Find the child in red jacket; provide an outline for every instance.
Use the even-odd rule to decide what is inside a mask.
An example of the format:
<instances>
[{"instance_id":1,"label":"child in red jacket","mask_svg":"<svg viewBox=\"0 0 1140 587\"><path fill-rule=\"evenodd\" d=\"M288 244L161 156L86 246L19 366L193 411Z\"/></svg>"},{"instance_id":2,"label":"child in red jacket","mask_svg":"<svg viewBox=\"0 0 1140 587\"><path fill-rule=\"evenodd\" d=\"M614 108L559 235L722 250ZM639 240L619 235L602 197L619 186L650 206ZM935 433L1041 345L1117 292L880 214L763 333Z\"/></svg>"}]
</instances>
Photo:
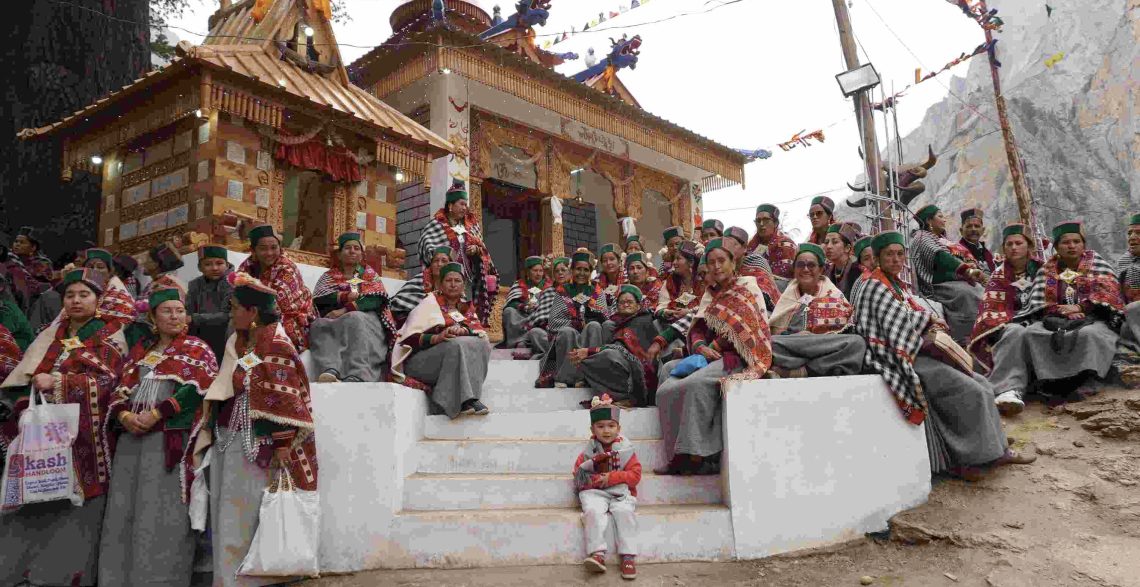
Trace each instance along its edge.
<instances>
[{"instance_id":1,"label":"child in red jacket","mask_svg":"<svg viewBox=\"0 0 1140 587\"><path fill-rule=\"evenodd\" d=\"M608 394L601 397L594 397L590 411L592 436L585 449L577 458L574 468L575 482L584 516L587 558L583 562L589 571L605 573L607 512L613 518L618 552L621 556L621 574L624 579L636 579L636 488L641 478L641 466L631 443L620 436L620 408L614 405Z\"/></svg>"}]
</instances>

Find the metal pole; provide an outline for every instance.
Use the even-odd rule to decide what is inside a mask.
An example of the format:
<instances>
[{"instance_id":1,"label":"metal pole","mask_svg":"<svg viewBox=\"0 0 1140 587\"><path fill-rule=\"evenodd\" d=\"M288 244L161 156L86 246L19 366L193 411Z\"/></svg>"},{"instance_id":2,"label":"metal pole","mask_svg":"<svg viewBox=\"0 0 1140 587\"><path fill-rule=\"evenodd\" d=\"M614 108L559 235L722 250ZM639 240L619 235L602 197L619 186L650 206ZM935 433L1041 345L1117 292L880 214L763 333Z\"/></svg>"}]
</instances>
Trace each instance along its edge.
<instances>
[{"instance_id":1,"label":"metal pole","mask_svg":"<svg viewBox=\"0 0 1140 587\"><path fill-rule=\"evenodd\" d=\"M853 96L856 116L861 135L868 189L877 194L881 193L882 188L880 176L880 157L869 98L866 92L859 92ZM846 0L832 0L844 59L849 71L860 66L856 45ZM874 227L875 230L890 230L893 226L893 222L888 221ZM882 206L879 207L880 216L884 216Z\"/></svg>"}]
</instances>

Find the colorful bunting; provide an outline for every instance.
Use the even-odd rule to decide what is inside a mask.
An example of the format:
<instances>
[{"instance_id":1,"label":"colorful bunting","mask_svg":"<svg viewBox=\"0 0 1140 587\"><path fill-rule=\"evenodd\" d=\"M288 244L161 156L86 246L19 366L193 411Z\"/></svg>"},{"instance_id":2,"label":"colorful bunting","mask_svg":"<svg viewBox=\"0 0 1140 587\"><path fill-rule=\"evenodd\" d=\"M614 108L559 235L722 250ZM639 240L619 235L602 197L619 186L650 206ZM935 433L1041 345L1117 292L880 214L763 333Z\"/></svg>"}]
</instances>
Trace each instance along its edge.
<instances>
[{"instance_id":1,"label":"colorful bunting","mask_svg":"<svg viewBox=\"0 0 1140 587\"><path fill-rule=\"evenodd\" d=\"M798 146L808 147L812 146L809 141L813 139L822 143L826 141L822 130L819 130L804 134L806 132L802 130L796 134L788 141L778 145L784 152L789 151Z\"/></svg>"}]
</instances>

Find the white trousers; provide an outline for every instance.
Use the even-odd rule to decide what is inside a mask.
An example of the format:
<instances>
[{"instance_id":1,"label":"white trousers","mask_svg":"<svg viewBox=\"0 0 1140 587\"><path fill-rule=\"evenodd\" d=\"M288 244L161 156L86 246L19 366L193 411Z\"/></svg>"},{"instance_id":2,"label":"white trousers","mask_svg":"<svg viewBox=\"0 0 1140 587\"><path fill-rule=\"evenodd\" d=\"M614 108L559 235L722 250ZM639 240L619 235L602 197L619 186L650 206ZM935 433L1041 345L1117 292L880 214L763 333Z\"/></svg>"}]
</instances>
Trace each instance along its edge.
<instances>
[{"instance_id":1,"label":"white trousers","mask_svg":"<svg viewBox=\"0 0 1140 587\"><path fill-rule=\"evenodd\" d=\"M636 538L637 533L636 506L636 497L627 494L619 497L600 489L589 489L578 492L583 512L586 540L586 554L607 551L606 530L610 516L614 520L616 541L618 553L622 555L637 555Z\"/></svg>"}]
</instances>

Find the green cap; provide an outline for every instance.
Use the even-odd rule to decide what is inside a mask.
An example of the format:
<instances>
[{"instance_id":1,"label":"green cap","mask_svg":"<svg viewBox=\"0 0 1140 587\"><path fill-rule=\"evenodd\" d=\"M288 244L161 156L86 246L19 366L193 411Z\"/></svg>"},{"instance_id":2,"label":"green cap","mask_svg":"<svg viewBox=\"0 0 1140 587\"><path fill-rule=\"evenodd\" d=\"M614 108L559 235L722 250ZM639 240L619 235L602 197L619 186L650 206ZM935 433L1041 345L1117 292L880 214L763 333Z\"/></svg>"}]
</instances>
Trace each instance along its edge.
<instances>
[{"instance_id":1,"label":"green cap","mask_svg":"<svg viewBox=\"0 0 1140 587\"><path fill-rule=\"evenodd\" d=\"M961 223L964 223L971 218L976 217L984 220L984 213L982 209L977 207L968 208L960 212L960 219Z\"/></svg>"},{"instance_id":2,"label":"green cap","mask_svg":"<svg viewBox=\"0 0 1140 587\"><path fill-rule=\"evenodd\" d=\"M844 240L846 244L852 244L860 238L861 229L857 224L848 222L836 223L829 225L827 232L837 234Z\"/></svg>"},{"instance_id":3,"label":"green cap","mask_svg":"<svg viewBox=\"0 0 1140 587\"><path fill-rule=\"evenodd\" d=\"M616 244L608 243L600 246L598 255L600 259L603 256L608 253L612 253L620 256Z\"/></svg>"},{"instance_id":4,"label":"green cap","mask_svg":"<svg viewBox=\"0 0 1140 587\"><path fill-rule=\"evenodd\" d=\"M159 305L165 302L174 300L184 302L182 291L177 288L161 288L151 292L148 298L148 304L151 311L155 310Z\"/></svg>"},{"instance_id":5,"label":"green cap","mask_svg":"<svg viewBox=\"0 0 1140 587\"><path fill-rule=\"evenodd\" d=\"M748 245L749 239L747 232L743 228L734 226L727 229L722 236L725 238L732 238L739 242L742 245Z\"/></svg>"},{"instance_id":6,"label":"green cap","mask_svg":"<svg viewBox=\"0 0 1140 587\"><path fill-rule=\"evenodd\" d=\"M723 250L728 253L730 257L733 257L732 253L727 249L724 246L723 238L714 238L705 244L705 255L706 261L708 255L711 251L715 249L719 249Z\"/></svg>"},{"instance_id":7,"label":"green cap","mask_svg":"<svg viewBox=\"0 0 1140 587\"><path fill-rule=\"evenodd\" d=\"M724 230L724 226L722 222L718 220L712 219L707 219L702 224L702 230L707 230L711 229L717 231L718 234L723 235Z\"/></svg>"},{"instance_id":8,"label":"green cap","mask_svg":"<svg viewBox=\"0 0 1140 587\"><path fill-rule=\"evenodd\" d=\"M641 291L637 286L630 284L623 284L619 289L619 298L621 294L627 293L631 294L639 303L643 300L643 295Z\"/></svg>"},{"instance_id":9,"label":"green cap","mask_svg":"<svg viewBox=\"0 0 1140 587\"><path fill-rule=\"evenodd\" d=\"M463 181L457 181L446 191L446 203L450 204L462 199L463 200L468 200L468 193Z\"/></svg>"},{"instance_id":10,"label":"green cap","mask_svg":"<svg viewBox=\"0 0 1140 587\"><path fill-rule=\"evenodd\" d=\"M620 421L620 407L613 405L612 400L607 393L600 398L596 396L592 399L590 411L591 425L600 421L606 421L611 420L616 422Z\"/></svg>"},{"instance_id":11,"label":"green cap","mask_svg":"<svg viewBox=\"0 0 1140 587\"><path fill-rule=\"evenodd\" d=\"M250 307L268 311L276 311L276 291L251 276L243 273L235 274L234 282L233 295L239 304L245 307Z\"/></svg>"},{"instance_id":12,"label":"green cap","mask_svg":"<svg viewBox=\"0 0 1140 587\"><path fill-rule=\"evenodd\" d=\"M1063 235L1072 233L1078 234L1084 239L1083 223L1078 221L1068 221L1059 224L1053 228L1052 233L1054 243L1058 243Z\"/></svg>"},{"instance_id":13,"label":"green cap","mask_svg":"<svg viewBox=\"0 0 1140 587\"><path fill-rule=\"evenodd\" d=\"M1008 236L1019 235L1024 237L1032 243L1032 239L1030 236L1026 225L1019 223L1012 223L1003 228L1002 235L1002 240L1003 244Z\"/></svg>"},{"instance_id":14,"label":"green cap","mask_svg":"<svg viewBox=\"0 0 1140 587\"><path fill-rule=\"evenodd\" d=\"M1140 225L1140 213L1136 213L1131 215L1129 224L1132 225Z\"/></svg>"},{"instance_id":15,"label":"green cap","mask_svg":"<svg viewBox=\"0 0 1140 587\"><path fill-rule=\"evenodd\" d=\"M673 226L668 228L663 231L663 238L666 244L673 238L683 238L682 229L678 226Z\"/></svg>"},{"instance_id":16,"label":"green cap","mask_svg":"<svg viewBox=\"0 0 1140 587\"><path fill-rule=\"evenodd\" d=\"M940 210L939 207L933 204L922 207L916 214L916 216L920 222L925 223L935 216Z\"/></svg>"},{"instance_id":17,"label":"green cap","mask_svg":"<svg viewBox=\"0 0 1140 587\"><path fill-rule=\"evenodd\" d=\"M767 213L771 215L774 219L778 221L780 212L778 208L771 204L760 204L756 210L756 214Z\"/></svg>"},{"instance_id":18,"label":"green cap","mask_svg":"<svg viewBox=\"0 0 1140 587\"><path fill-rule=\"evenodd\" d=\"M84 262L97 259L103 261L109 269L113 266L113 255L105 249L97 248L86 249L85 255L86 261Z\"/></svg>"},{"instance_id":19,"label":"green cap","mask_svg":"<svg viewBox=\"0 0 1140 587\"><path fill-rule=\"evenodd\" d=\"M450 262L443 266L440 270L440 281L442 282L445 276L450 273L458 273L462 278L463 272L463 267L460 263L456 262Z\"/></svg>"},{"instance_id":20,"label":"green cap","mask_svg":"<svg viewBox=\"0 0 1140 587\"><path fill-rule=\"evenodd\" d=\"M251 247L256 247L258 242L261 238L270 237L276 238L280 242L281 238L275 231L272 225L268 224L260 224L250 229L248 235Z\"/></svg>"},{"instance_id":21,"label":"green cap","mask_svg":"<svg viewBox=\"0 0 1140 587\"><path fill-rule=\"evenodd\" d=\"M553 259L552 264L552 269L558 265L561 264L569 265L571 260L567 257L563 256L561 257L557 257Z\"/></svg>"},{"instance_id":22,"label":"green cap","mask_svg":"<svg viewBox=\"0 0 1140 587\"><path fill-rule=\"evenodd\" d=\"M362 236L359 232L349 231L341 234L337 239L337 243L338 249L343 249L346 244L351 241L357 241L360 246L363 247L363 241Z\"/></svg>"},{"instance_id":23,"label":"green cap","mask_svg":"<svg viewBox=\"0 0 1140 587\"><path fill-rule=\"evenodd\" d=\"M454 258L454 250L449 246L437 246L432 251L432 259L436 256L441 254L446 255L449 260ZM426 262L430 263L431 259Z\"/></svg>"},{"instance_id":24,"label":"green cap","mask_svg":"<svg viewBox=\"0 0 1140 587\"><path fill-rule=\"evenodd\" d=\"M872 248L875 255L877 255L885 248L890 245L895 244L905 247L905 240L903 234L897 231L887 231L875 235L872 239Z\"/></svg>"},{"instance_id":25,"label":"green cap","mask_svg":"<svg viewBox=\"0 0 1140 587\"><path fill-rule=\"evenodd\" d=\"M592 256L589 252L583 251L581 252L577 252L572 255L572 265L580 262L584 262L588 264L588 265L592 265Z\"/></svg>"},{"instance_id":26,"label":"green cap","mask_svg":"<svg viewBox=\"0 0 1140 587\"><path fill-rule=\"evenodd\" d=\"M853 253L857 261L861 257L861 253L868 247L872 246L873 237L869 235L863 237L856 241L853 248Z\"/></svg>"},{"instance_id":27,"label":"green cap","mask_svg":"<svg viewBox=\"0 0 1140 587\"><path fill-rule=\"evenodd\" d=\"M825 209L829 215L833 214L835 204L833 200L826 196L817 196L811 200L810 206L819 205Z\"/></svg>"},{"instance_id":28,"label":"green cap","mask_svg":"<svg viewBox=\"0 0 1140 587\"><path fill-rule=\"evenodd\" d=\"M645 259L644 253L640 252L628 253L625 260L625 266L628 268L632 263L637 262L641 263L643 265L647 266Z\"/></svg>"},{"instance_id":29,"label":"green cap","mask_svg":"<svg viewBox=\"0 0 1140 587\"><path fill-rule=\"evenodd\" d=\"M812 243L804 243L799 245L796 256L806 253L814 254L821 265L825 263L825 257L823 249L819 245Z\"/></svg>"},{"instance_id":30,"label":"green cap","mask_svg":"<svg viewBox=\"0 0 1140 587\"><path fill-rule=\"evenodd\" d=\"M641 240L639 235L635 234L627 236L626 241L625 240L627 247L630 242L639 242L639 244Z\"/></svg>"},{"instance_id":31,"label":"green cap","mask_svg":"<svg viewBox=\"0 0 1140 587\"><path fill-rule=\"evenodd\" d=\"M207 258L213 258L220 259L224 261L228 261L227 257L228 253L227 249L223 247L214 245L206 245L200 247L198 252L199 260L200 261Z\"/></svg>"},{"instance_id":32,"label":"green cap","mask_svg":"<svg viewBox=\"0 0 1140 587\"><path fill-rule=\"evenodd\" d=\"M543 265L543 258L539 256L530 256L525 259L524 264L524 269L529 269L535 266Z\"/></svg>"},{"instance_id":33,"label":"green cap","mask_svg":"<svg viewBox=\"0 0 1140 587\"><path fill-rule=\"evenodd\" d=\"M101 272L97 272L87 268L80 268L67 272L63 277L62 281L59 286L59 292L64 292L69 285L76 283L82 283L88 286L97 295L101 295L105 290L107 283L107 276Z\"/></svg>"}]
</instances>

